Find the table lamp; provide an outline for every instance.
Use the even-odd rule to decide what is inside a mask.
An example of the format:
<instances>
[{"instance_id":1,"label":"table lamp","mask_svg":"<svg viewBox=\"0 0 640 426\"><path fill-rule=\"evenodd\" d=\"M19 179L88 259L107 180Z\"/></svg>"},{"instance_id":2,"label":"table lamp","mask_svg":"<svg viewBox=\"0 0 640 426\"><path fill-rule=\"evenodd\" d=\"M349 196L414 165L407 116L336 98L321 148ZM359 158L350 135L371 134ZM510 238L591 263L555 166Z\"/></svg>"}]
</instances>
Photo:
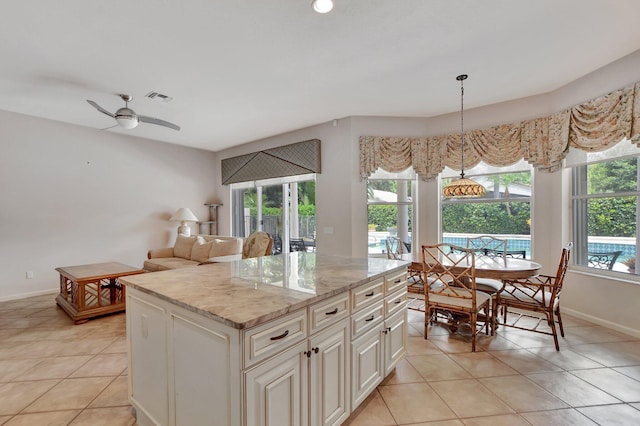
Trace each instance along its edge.
<instances>
[{"instance_id":1,"label":"table lamp","mask_svg":"<svg viewBox=\"0 0 640 426\"><path fill-rule=\"evenodd\" d=\"M178 233L186 236L191 236L191 230L187 222L197 222L198 220L197 218L189 208L179 208L176 212L170 219L170 221L180 221L181 224L178 228Z\"/></svg>"}]
</instances>

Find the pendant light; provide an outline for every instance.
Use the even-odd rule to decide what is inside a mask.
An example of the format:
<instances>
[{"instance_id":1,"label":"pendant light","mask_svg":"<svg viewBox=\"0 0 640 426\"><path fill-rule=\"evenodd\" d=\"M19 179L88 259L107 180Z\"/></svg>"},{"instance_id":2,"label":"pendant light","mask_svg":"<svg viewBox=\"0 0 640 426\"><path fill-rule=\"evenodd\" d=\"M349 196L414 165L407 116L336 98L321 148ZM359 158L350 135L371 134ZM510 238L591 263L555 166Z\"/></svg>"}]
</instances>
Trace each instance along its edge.
<instances>
[{"instance_id":1,"label":"pendant light","mask_svg":"<svg viewBox=\"0 0 640 426\"><path fill-rule=\"evenodd\" d=\"M464 102L463 104L464 92L463 81L469 77L465 73L456 77L456 80L461 81L461 147L462 151L461 156L461 171L460 178L450 183L443 188L443 195L450 198L455 197L481 197L485 195L486 191L484 186L470 179L464 178L464 123L463 119L464 109Z\"/></svg>"}]
</instances>

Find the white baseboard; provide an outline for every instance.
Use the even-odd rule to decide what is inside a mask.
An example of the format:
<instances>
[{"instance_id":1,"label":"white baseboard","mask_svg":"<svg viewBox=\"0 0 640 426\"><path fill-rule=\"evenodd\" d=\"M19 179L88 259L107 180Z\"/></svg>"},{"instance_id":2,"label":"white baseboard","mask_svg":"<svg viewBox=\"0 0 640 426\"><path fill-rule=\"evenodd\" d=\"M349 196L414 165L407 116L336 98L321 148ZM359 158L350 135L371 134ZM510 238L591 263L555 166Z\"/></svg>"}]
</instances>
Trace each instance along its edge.
<instances>
[{"instance_id":1,"label":"white baseboard","mask_svg":"<svg viewBox=\"0 0 640 426\"><path fill-rule=\"evenodd\" d=\"M0 302L18 300L31 297L49 294L55 294L59 292L59 287L54 289L42 290L33 292L25 293L3 297L0 297Z\"/></svg>"},{"instance_id":2,"label":"white baseboard","mask_svg":"<svg viewBox=\"0 0 640 426\"><path fill-rule=\"evenodd\" d=\"M597 325L603 326L622 333L638 338L640 338L640 330L635 329L628 327L606 320L600 318L567 308L561 307L561 313L566 313L577 318L593 323Z\"/></svg>"}]
</instances>

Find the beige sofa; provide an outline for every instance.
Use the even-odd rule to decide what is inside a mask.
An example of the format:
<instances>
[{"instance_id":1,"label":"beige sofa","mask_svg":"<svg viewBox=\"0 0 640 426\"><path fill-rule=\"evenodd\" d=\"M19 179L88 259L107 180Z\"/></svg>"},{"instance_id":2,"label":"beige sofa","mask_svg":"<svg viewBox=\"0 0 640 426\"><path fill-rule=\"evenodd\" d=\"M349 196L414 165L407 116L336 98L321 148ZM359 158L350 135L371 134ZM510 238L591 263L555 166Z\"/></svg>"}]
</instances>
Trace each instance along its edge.
<instances>
[{"instance_id":1,"label":"beige sofa","mask_svg":"<svg viewBox=\"0 0 640 426\"><path fill-rule=\"evenodd\" d=\"M148 259L144 263L143 268L147 271L152 272L179 268L198 265L205 262L212 262L232 259L236 257L239 259L242 257L243 239L237 237L206 235L200 235L187 237L182 235L178 235L174 247L163 248L150 250L147 255Z\"/></svg>"}]
</instances>

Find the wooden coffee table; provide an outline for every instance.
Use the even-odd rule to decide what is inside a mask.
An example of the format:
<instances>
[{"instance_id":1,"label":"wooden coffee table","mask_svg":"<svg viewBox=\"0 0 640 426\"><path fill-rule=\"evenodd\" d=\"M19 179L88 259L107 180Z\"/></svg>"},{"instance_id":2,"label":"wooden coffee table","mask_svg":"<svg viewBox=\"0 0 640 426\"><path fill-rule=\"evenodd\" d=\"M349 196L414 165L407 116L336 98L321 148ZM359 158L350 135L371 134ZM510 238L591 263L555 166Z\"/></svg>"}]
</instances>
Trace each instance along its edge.
<instances>
[{"instance_id":1,"label":"wooden coffee table","mask_svg":"<svg viewBox=\"0 0 640 426\"><path fill-rule=\"evenodd\" d=\"M118 283L117 278L119 277L144 273L144 270L115 262L60 267L55 269L60 273L60 292L56 298L56 303L68 314L75 324L81 324L94 317L125 310L125 286Z\"/></svg>"}]
</instances>

